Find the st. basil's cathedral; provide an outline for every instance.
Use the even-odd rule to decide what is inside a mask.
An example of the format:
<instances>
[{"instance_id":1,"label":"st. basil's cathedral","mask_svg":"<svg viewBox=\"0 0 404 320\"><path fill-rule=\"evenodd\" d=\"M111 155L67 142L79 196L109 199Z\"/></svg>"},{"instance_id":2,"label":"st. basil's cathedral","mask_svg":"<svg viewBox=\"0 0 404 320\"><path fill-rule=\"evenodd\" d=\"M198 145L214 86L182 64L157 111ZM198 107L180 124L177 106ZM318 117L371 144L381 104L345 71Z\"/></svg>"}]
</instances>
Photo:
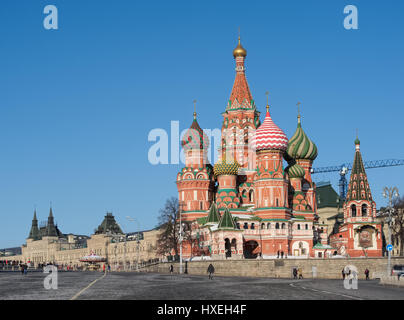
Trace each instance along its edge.
<instances>
[{"instance_id":1,"label":"st. basil's cathedral","mask_svg":"<svg viewBox=\"0 0 404 320\"><path fill-rule=\"evenodd\" d=\"M229 101L223 114L222 135L219 151L220 159L213 167L207 160L209 140L198 123L195 111L193 122L181 141L185 157L185 167L178 173L176 181L179 194L181 221L187 222L191 236L183 243L184 257L209 256L213 259L312 257L321 258L339 255L355 257L362 256L382 256L382 243L381 226L375 222L376 207L371 195L359 148L359 140L355 141L356 147L355 159L348 191L348 197L344 205L344 221L329 239L327 235L327 225L321 223L317 214L316 187L311 176L312 165L318 154L317 146L306 134L302 126L300 113L297 118L297 128L291 139L273 122L267 102L265 118L262 124L246 79L245 68L246 51L242 46L239 38L237 47L233 51L236 67L236 75ZM289 164L283 167L283 159Z\"/></svg>"}]
</instances>

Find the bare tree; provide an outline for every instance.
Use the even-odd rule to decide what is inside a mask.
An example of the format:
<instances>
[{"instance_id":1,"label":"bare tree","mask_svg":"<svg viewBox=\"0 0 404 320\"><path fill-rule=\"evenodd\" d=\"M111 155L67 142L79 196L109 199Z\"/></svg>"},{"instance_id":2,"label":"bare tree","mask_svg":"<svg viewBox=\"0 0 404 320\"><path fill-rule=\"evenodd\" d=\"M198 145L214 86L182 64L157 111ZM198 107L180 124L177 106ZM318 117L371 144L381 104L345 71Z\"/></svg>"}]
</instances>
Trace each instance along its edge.
<instances>
[{"instance_id":1,"label":"bare tree","mask_svg":"<svg viewBox=\"0 0 404 320\"><path fill-rule=\"evenodd\" d=\"M157 241L157 253L162 255L171 254L174 249L175 256L178 256L179 232L178 234L179 224L179 203L177 198L172 197L166 200L165 207L160 210L160 215L158 218L159 225L161 232Z\"/></svg>"}]
</instances>

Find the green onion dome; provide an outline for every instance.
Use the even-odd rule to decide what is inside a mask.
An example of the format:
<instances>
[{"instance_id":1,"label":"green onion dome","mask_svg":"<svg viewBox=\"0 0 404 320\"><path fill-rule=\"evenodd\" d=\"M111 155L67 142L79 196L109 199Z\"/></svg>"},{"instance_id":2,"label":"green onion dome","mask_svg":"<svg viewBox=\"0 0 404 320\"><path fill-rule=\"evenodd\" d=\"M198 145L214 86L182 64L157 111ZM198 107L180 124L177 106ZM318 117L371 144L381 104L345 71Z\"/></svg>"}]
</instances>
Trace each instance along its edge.
<instances>
[{"instance_id":1,"label":"green onion dome","mask_svg":"<svg viewBox=\"0 0 404 320\"><path fill-rule=\"evenodd\" d=\"M291 158L296 159L300 159L315 160L318 154L318 151L316 146L307 136L303 130L301 126L300 119L300 115L298 118L298 123L297 130L289 141L287 151L287 155L285 158L287 161Z\"/></svg>"},{"instance_id":2,"label":"green onion dome","mask_svg":"<svg viewBox=\"0 0 404 320\"><path fill-rule=\"evenodd\" d=\"M214 173L215 176L224 175L237 175L239 170L240 166L236 160L232 160L232 159L227 162L226 161L225 156L224 159L223 159L215 164L213 169Z\"/></svg>"},{"instance_id":3,"label":"green onion dome","mask_svg":"<svg viewBox=\"0 0 404 320\"><path fill-rule=\"evenodd\" d=\"M355 145L360 145L360 141L357 137L355 141L354 140Z\"/></svg>"},{"instance_id":4,"label":"green onion dome","mask_svg":"<svg viewBox=\"0 0 404 320\"><path fill-rule=\"evenodd\" d=\"M305 172L303 168L299 165L298 164L294 164L290 166L289 165L286 169L285 167L285 171L289 174L289 178L304 178L305 174Z\"/></svg>"}]
</instances>

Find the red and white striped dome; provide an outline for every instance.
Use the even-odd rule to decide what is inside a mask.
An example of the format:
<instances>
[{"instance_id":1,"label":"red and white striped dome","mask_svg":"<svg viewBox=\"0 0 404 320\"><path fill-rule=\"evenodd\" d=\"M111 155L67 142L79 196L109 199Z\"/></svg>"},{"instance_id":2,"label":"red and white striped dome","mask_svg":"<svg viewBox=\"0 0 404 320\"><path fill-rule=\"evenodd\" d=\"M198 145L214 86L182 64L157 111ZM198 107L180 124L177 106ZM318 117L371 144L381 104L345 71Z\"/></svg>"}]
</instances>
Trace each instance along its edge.
<instances>
[{"instance_id":1,"label":"red and white striped dome","mask_svg":"<svg viewBox=\"0 0 404 320\"><path fill-rule=\"evenodd\" d=\"M256 131L253 140L254 145L257 151L260 150L269 149L286 150L288 146L288 139L286 135L273 121L270 115L269 111L267 111L266 116L264 121L261 125Z\"/></svg>"}]
</instances>

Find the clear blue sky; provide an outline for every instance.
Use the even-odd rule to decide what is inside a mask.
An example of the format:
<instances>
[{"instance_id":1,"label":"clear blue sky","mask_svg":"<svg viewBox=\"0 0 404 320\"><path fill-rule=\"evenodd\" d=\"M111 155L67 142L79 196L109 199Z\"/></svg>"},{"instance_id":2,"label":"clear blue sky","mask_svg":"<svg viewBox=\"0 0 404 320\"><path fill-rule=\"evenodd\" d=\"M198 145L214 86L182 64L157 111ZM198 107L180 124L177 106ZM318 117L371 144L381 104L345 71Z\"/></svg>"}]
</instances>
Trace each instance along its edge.
<instances>
[{"instance_id":1,"label":"clear blue sky","mask_svg":"<svg viewBox=\"0 0 404 320\"><path fill-rule=\"evenodd\" d=\"M20 246L28 235L35 205L40 220L46 220L52 200L55 218L62 232L90 234L101 222L106 211L112 211L126 232L138 229L124 218L129 215L139 219L143 230L156 226L158 212L168 197L177 195L175 180L180 165L153 166L148 163L147 152L152 143L147 141L148 132L155 128L170 129L170 120L178 120L182 130L192 123L193 99L198 99L198 121L203 128L220 128L224 109L229 97L235 74L232 53L240 26L243 45L248 51L246 64L248 81L258 108L264 111L267 89L271 92L273 120L291 137L296 127L296 102L302 100L303 128L320 149L314 167L334 165L353 160L355 132L358 127L362 153L365 160L404 158L402 125L404 116L403 1L326 1L320 0L290 1L64 1L2 0L0 9L0 247ZM404 195L404 167L367 170L373 194L378 206L386 204L381 194L383 186L397 186ZM343 8L349 4L357 5L359 12L359 30L346 31L343 27ZM43 8L48 4L56 5L59 11L59 30L45 30ZM317 176L316 180L330 180L337 186L338 173Z\"/></svg>"}]
</instances>

